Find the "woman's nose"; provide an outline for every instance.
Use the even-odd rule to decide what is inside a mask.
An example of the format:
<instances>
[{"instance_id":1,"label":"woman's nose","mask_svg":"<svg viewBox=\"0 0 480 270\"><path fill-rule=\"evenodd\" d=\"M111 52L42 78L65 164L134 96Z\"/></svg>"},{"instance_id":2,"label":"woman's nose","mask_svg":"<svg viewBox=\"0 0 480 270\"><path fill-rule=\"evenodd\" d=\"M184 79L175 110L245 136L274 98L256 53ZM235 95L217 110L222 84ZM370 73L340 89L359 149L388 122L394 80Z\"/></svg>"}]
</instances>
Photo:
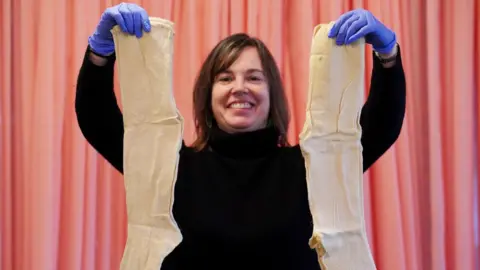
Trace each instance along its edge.
<instances>
[{"instance_id":1,"label":"woman's nose","mask_svg":"<svg viewBox=\"0 0 480 270\"><path fill-rule=\"evenodd\" d=\"M237 77L234 82L232 92L235 93L243 93L247 92L247 91L244 78L241 78Z\"/></svg>"}]
</instances>

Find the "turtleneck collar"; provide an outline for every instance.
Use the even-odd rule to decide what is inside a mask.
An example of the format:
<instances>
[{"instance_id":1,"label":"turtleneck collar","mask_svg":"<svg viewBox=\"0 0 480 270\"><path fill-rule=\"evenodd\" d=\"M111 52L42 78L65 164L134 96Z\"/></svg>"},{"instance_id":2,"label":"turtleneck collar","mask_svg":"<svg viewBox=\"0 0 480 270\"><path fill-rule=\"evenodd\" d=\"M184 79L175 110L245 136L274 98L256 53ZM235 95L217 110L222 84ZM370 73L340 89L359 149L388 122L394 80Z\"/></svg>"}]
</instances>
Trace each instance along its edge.
<instances>
[{"instance_id":1,"label":"turtleneck collar","mask_svg":"<svg viewBox=\"0 0 480 270\"><path fill-rule=\"evenodd\" d=\"M253 158L267 155L278 148L278 140L279 136L274 127L269 127L256 131L232 134L228 133L213 125L208 143L212 150L226 156L237 158Z\"/></svg>"}]
</instances>

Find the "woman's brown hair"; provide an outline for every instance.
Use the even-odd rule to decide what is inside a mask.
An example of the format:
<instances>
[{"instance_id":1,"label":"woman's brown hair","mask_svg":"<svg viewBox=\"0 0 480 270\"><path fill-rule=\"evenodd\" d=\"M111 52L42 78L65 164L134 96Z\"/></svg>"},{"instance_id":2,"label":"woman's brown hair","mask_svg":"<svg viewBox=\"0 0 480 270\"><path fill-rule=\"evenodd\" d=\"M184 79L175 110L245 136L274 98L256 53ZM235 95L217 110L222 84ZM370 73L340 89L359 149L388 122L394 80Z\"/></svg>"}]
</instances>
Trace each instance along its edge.
<instances>
[{"instance_id":1,"label":"woman's brown hair","mask_svg":"<svg viewBox=\"0 0 480 270\"><path fill-rule=\"evenodd\" d=\"M287 134L290 117L284 87L281 78L280 72L273 56L264 43L260 40L243 33L239 33L230 36L220 41L209 54L202 65L195 82L193 94L194 118L197 137L192 146L197 150L203 149L207 143L212 125L216 125L211 106L211 97L212 89L216 76L230 67L237 59L243 50L248 47L253 47L257 49L269 87L270 107L268 119L269 123L274 126L278 134L279 145L288 147Z\"/></svg>"}]
</instances>

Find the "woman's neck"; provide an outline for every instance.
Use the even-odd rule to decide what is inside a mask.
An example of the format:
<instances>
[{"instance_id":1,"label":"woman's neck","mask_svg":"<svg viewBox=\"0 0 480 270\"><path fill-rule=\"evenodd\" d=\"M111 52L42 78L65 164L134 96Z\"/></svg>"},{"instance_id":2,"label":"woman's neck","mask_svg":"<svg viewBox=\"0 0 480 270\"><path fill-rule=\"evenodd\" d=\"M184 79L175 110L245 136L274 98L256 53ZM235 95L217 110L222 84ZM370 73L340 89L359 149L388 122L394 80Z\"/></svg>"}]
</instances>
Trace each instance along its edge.
<instances>
[{"instance_id":1,"label":"woman's neck","mask_svg":"<svg viewBox=\"0 0 480 270\"><path fill-rule=\"evenodd\" d=\"M254 131L233 133L228 133L215 126L213 126L210 131L210 135L208 145L210 149L220 154L234 158L253 158L267 155L278 148L278 141L279 135L273 126Z\"/></svg>"}]
</instances>

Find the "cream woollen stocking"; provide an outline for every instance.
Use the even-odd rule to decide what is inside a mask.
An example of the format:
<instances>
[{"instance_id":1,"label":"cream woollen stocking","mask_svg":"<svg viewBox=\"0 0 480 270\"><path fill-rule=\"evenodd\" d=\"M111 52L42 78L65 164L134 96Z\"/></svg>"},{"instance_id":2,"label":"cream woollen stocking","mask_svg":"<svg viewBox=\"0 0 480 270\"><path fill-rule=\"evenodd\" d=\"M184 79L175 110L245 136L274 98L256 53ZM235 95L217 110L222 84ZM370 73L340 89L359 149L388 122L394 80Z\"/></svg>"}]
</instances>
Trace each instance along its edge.
<instances>
[{"instance_id":1,"label":"cream woollen stocking","mask_svg":"<svg viewBox=\"0 0 480 270\"><path fill-rule=\"evenodd\" d=\"M140 38L123 33L117 25L112 31L115 43L115 48L121 93L125 131L124 144L124 178L126 193L128 224L127 242L121 264L121 270L158 270L166 256L181 242L182 236L172 214L172 210L179 154L182 145L184 121L177 108L174 98L172 86L173 60L173 23L159 18L151 18L151 31Z\"/></svg>"},{"instance_id":2,"label":"cream woollen stocking","mask_svg":"<svg viewBox=\"0 0 480 270\"><path fill-rule=\"evenodd\" d=\"M372 257L366 234L363 205L363 167L361 137L360 115L364 100L365 43L362 39L351 45L337 46L334 39L328 38L328 32L334 23L317 25L314 30L310 58L310 69L308 95L306 110L306 119L300 137L300 144L305 160L310 208L313 217L314 229L309 245L317 251L322 270L375 270L376 266Z\"/></svg>"}]
</instances>

